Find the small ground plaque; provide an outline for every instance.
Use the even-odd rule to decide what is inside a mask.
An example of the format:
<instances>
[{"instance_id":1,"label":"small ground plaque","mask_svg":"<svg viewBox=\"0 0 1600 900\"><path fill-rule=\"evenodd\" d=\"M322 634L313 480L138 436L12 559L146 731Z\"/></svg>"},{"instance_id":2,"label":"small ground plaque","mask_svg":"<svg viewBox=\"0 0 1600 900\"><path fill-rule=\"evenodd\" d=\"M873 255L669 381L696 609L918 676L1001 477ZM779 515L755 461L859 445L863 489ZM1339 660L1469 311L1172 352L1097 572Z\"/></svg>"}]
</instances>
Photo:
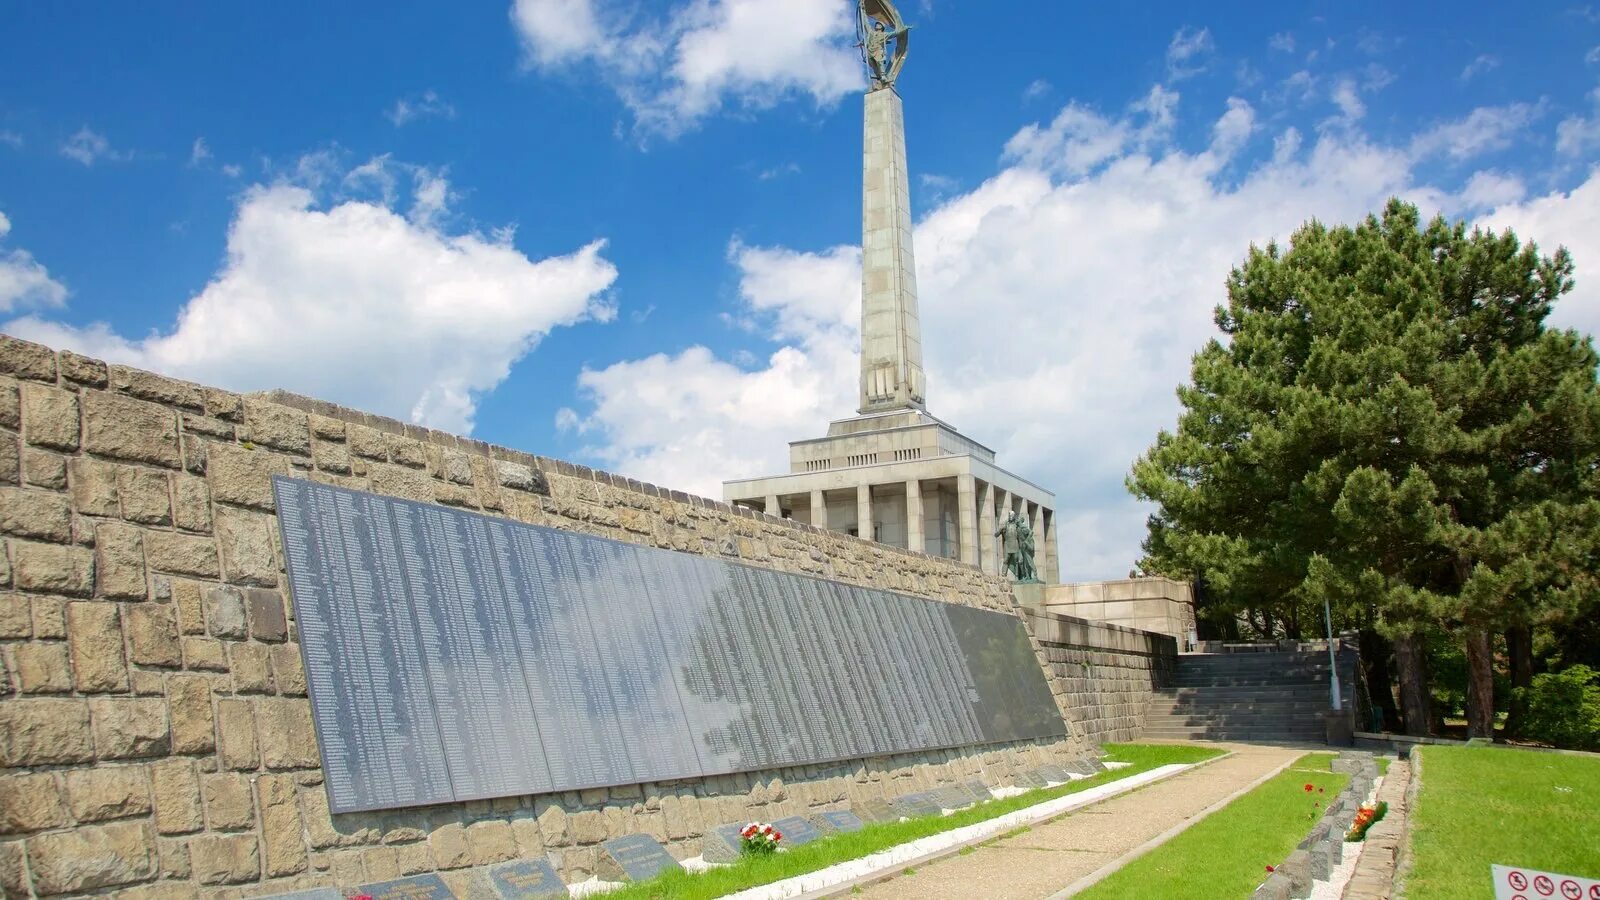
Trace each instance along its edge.
<instances>
[{"instance_id":1,"label":"small ground plaque","mask_svg":"<svg viewBox=\"0 0 1600 900\"><path fill-rule=\"evenodd\" d=\"M844 810L835 810L815 814L810 817L812 822L825 833L838 833L860 831L864 826L864 822L854 813Z\"/></svg>"},{"instance_id":2,"label":"small ground plaque","mask_svg":"<svg viewBox=\"0 0 1600 900\"><path fill-rule=\"evenodd\" d=\"M938 789L932 792L941 808L951 810L962 809L972 805L974 801L966 791L958 786L950 785Z\"/></svg>"},{"instance_id":3,"label":"small ground plaque","mask_svg":"<svg viewBox=\"0 0 1600 900\"><path fill-rule=\"evenodd\" d=\"M802 846L823 837L823 832L816 827L810 820L800 816L791 816L772 822L773 826L782 835L779 847L795 847Z\"/></svg>"},{"instance_id":4,"label":"small ground plaque","mask_svg":"<svg viewBox=\"0 0 1600 900\"><path fill-rule=\"evenodd\" d=\"M272 895L261 900L346 900L346 894L332 887L323 887Z\"/></svg>"},{"instance_id":5,"label":"small ground plaque","mask_svg":"<svg viewBox=\"0 0 1600 900\"><path fill-rule=\"evenodd\" d=\"M1036 771L1028 771L1015 774L1013 779L1014 785L1019 788L1030 789L1044 788L1048 786L1044 778Z\"/></svg>"},{"instance_id":6,"label":"small ground plaque","mask_svg":"<svg viewBox=\"0 0 1600 900\"><path fill-rule=\"evenodd\" d=\"M1080 759L1072 762L1068 767L1071 772L1085 776L1093 776L1104 767L1097 764L1097 761L1088 759Z\"/></svg>"},{"instance_id":7,"label":"small ground plaque","mask_svg":"<svg viewBox=\"0 0 1600 900\"><path fill-rule=\"evenodd\" d=\"M863 821L874 823L895 821L901 816L888 802L880 799L876 799L852 804L852 809Z\"/></svg>"},{"instance_id":8,"label":"small ground plaque","mask_svg":"<svg viewBox=\"0 0 1600 900\"><path fill-rule=\"evenodd\" d=\"M900 796L889 802L891 808L901 815L910 818L939 815L942 810L938 800L929 792L918 792Z\"/></svg>"},{"instance_id":9,"label":"small ground plaque","mask_svg":"<svg viewBox=\"0 0 1600 900\"><path fill-rule=\"evenodd\" d=\"M702 858L709 863L734 863L740 859L742 843L740 833L747 823L731 823L717 826L703 835L703 847Z\"/></svg>"},{"instance_id":10,"label":"small ground plaque","mask_svg":"<svg viewBox=\"0 0 1600 900\"><path fill-rule=\"evenodd\" d=\"M1072 773L1062 766L1058 765L1043 765L1037 771L1048 781L1058 783L1065 783L1072 780Z\"/></svg>"},{"instance_id":11,"label":"small ground plaque","mask_svg":"<svg viewBox=\"0 0 1600 900\"><path fill-rule=\"evenodd\" d=\"M642 834L632 834L606 841L602 844L597 873L601 879L609 881L645 881L665 871L682 868L678 862L652 837Z\"/></svg>"},{"instance_id":12,"label":"small ground plaque","mask_svg":"<svg viewBox=\"0 0 1600 900\"><path fill-rule=\"evenodd\" d=\"M355 893L368 895L374 900L455 900L455 895L437 874L430 873L394 880L364 885L357 889Z\"/></svg>"},{"instance_id":13,"label":"small ground plaque","mask_svg":"<svg viewBox=\"0 0 1600 900\"><path fill-rule=\"evenodd\" d=\"M963 782L963 785L976 802L986 802L994 798L988 788L981 779L973 778Z\"/></svg>"},{"instance_id":14,"label":"small ground plaque","mask_svg":"<svg viewBox=\"0 0 1600 900\"><path fill-rule=\"evenodd\" d=\"M485 890L474 890L473 896L503 900L545 900L556 897L567 898L569 894L567 888L546 858L520 860L490 867L480 880Z\"/></svg>"}]
</instances>

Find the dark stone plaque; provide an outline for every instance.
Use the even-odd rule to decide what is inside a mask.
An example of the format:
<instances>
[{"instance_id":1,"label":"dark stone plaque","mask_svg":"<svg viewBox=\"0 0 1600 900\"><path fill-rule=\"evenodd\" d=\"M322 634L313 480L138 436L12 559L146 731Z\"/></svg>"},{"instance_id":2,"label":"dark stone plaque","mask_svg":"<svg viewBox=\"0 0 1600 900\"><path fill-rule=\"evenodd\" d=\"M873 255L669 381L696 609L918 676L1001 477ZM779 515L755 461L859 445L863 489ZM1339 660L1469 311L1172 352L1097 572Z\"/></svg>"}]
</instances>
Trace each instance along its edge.
<instances>
[{"instance_id":1,"label":"dark stone plaque","mask_svg":"<svg viewBox=\"0 0 1600 900\"><path fill-rule=\"evenodd\" d=\"M285 477L273 478L280 530L330 808L335 814L688 778L1062 735L1066 730L1020 620L1015 616L758 568Z\"/></svg>"},{"instance_id":2,"label":"dark stone plaque","mask_svg":"<svg viewBox=\"0 0 1600 900\"><path fill-rule=\"evenodd\" d=\"M736 863L741 857L742 840L739 832L749 823L730 823L717 826L703 835L703 849L702 856L705 861L711 863Z\"/></svg>"},{"instance_id":3,"label":"dark stone plaque","mask_svg":"<svg viewBox=\"0 0 1600 900\"><path fill-rule=\"evenodd\" d=\"M356 893L369 895L375 900L455 900L455 894L449 889L438 875L430 873L394 880L364 885L357 889Z\"/></svg>"},{"instance_id":4,"label":"dark stone plaque","mask_svg":"<svg viewBox=\"0 0 1600 900\"><path fill-rule=\"evenodd\" d=\"M852 804L852 808L856 815L866 822L875 823L895 821L900 818L900 814L891 805L888 801L877 799Z\"/></svg>"},{"instance_id":5,"label":"dark stone plaque","mask_svg":"<svg viewBox=\"0 0 1600 900\"><path fill-rule=\"evenodd\" d=\"M645 881L669 870L681 869L681 865L652 837L642 834L632 834L604 842L601 847L597 876L606 881Z\"/></svg>"},{"instance_id":6,"label":"dark stone plaque","mask_svg":"<svg viewBox=\"0 0 1600 900\"><path fill-rule=\"evenodd\" d=\"M497 900L547 900L551 898L565 898L569 896L567 888L546 858L540 857L501 864L490 867L482 876L482 883L487 887L487 897Z\"/></svg>"},{"instance_id":7,"label":"dark stone plaque","mask_svg":"<svg viewBox=\"0 0 1600 900\"><path fill-rule=\"evenodd\" d=\"M346 895L337 889L329 887L323 887L272 895L260 899L263 900L346 900Z\"/></svg>"},{"instance_id":8,"label":"dark stone plaque","mask_svg":"<svg viewBox=\"0 0 1600 900\"><path fill-rule=\"evenodd\" d=\"M955 785L949 785L932 792L942 809L953 810L965 808L973 804L974 800L966 791Z\"/></svg>"},{"instance_id":9,"label":"dark stone plaque","mask_svg":"<svg viewBox=\"0 0 1600 900\"><path fill-rule=\"evenodd\" d=\"M963 786L974 800L974 802L986 802L994 798L991 792L981 779L974 778L963 781Z\"/></svg>"},{"instance_id":10,"label":"dark stone plaque","mask_svg":"<svg viewBox=\"0 0 1600 900\"><path fill-rule=\"evenodd\" d=\"M1047 783L1041 774L1036 771L1031 770L1015 774L1013 780L1015 787L1027 789L1037 789L1047 787Z\"/></svg>"},{"instance_id":11,"label":"dark stone plaque","mask_svg":"<svg viewBox=\"0 0 1600 900\"><path fill-rule=\"evenodd\" d=\"M943 808L936 797L930 792L917 792L900 796L890 801L890 805L899 815L909 818L940 815Z\"/></svg>"},{"instance_id":12,"label":"dark stone plaque","mask_svg":"<svg viewBox=\"0 0 1600 900\"><path fill-rule=\"evenodd\" d=\"M808 819L800 816L791 816L772 822L773 827L782 835L779 847L796 847L805 845L824 836L823 832Z\"/></svg>"},{"instance_id":13,"label":"dark stone plaque","mask_svg":"<svg viewBox=\"0 0 1600 900\"><path fill-rule=\"evenodd\" d=\"M1072 780L1072 774L1065 768L1059 765L1052 764L1039 767L1038 771L1050 782L1061 783L1065 783Z\"/></svg>"},{"instance_id":14,"label":"dark stone plaque","mask_svg":"<svg viewBox=\"0 0 1600 900\"><path fill-rule=\"evenodd\" d=\"M835 810L815 814L810 817L811 821L825 833L844 833L858 831L864 827L864 822L854 813L844 810Z\"/></svg>"},{"instance_id":15,"label":"dark stone plaque","mask_svg":"<svg viewBox=\"0 0 1600 900\"><path fill-rule=\"evenodd\" d=\"M1066 766L1073 773L1084 776L1093 776L1103 769L1103 766L1098 766L1096 761L1092 761L1086 758L1073 761Z\"/></svg>"}]
</instances>

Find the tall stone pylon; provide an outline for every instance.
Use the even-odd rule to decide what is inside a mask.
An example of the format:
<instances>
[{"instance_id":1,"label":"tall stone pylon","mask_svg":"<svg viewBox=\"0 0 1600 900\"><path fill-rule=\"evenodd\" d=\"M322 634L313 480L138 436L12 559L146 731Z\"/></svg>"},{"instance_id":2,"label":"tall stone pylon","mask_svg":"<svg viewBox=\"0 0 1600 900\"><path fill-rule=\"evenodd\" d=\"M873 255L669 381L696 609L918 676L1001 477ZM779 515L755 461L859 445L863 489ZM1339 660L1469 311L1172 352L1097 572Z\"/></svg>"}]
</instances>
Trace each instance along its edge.
<instances>
[{"instance_id":1,"label":"tall stone pylon","mask_svg":"<svg viewBox=\"0 0 1600 900\"><path fill-rule=\"evenodd\" d=\"M860 412L864 414L901 409L923 409L926 401L909 196L909 180L901 98L891 84L877 84L865 95L863 222L863 256Z\"/></svg>"}]
</instances>

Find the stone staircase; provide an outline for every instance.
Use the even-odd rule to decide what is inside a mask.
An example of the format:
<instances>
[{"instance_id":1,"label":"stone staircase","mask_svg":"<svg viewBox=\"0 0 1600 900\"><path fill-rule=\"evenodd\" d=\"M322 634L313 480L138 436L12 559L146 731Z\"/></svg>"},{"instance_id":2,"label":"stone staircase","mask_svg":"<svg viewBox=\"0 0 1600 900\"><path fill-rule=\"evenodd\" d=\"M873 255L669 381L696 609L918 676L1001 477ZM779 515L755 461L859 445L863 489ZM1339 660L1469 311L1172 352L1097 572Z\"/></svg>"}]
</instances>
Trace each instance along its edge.
<instances>
[{"instance_id":1,"label":"stone staircase","mask_svg":"<svg viewBox=\"0 0 1600 900\"><path fill-rule=\"evenodd\" d=\"M1239 741L1257 743L1323 743L1326 738L1324 714L1330 707L1327 651L1296 651L1201 653L1179 655L1172 686L1156 689L1148 706L1142 738L1166 740Z\"/></svg>"}]
</instances>

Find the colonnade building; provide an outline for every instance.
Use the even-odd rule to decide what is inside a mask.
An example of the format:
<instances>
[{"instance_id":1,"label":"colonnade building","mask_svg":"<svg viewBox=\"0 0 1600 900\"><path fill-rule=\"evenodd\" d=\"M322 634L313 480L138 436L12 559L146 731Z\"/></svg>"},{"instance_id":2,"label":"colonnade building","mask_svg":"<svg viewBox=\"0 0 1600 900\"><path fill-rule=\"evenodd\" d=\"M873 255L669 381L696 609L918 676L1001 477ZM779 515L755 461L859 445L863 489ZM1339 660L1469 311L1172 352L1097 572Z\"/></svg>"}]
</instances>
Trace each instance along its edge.
<instances>
[{"instance_id":1,"label":"colonnade building","mask_svg":"<svg viewBox=\"0 0 1600 900\"><path fill-rule=\"evenodd\" d=\"M1003 570L1004 553L995 532L1013 510L1026 518L1034 529L1038 577L1047 584L1060 581L1054 494L996 465L996 453L926 412L926 405L901 97L892 85L881 85L866 95L863 224L863 270L860 404L857 416L832 422L825 437L790 443L790 471L786 474L724 482L724 499L730 503L935 556L959 560L997 574Z\"/></svg>"}]
</instances>

